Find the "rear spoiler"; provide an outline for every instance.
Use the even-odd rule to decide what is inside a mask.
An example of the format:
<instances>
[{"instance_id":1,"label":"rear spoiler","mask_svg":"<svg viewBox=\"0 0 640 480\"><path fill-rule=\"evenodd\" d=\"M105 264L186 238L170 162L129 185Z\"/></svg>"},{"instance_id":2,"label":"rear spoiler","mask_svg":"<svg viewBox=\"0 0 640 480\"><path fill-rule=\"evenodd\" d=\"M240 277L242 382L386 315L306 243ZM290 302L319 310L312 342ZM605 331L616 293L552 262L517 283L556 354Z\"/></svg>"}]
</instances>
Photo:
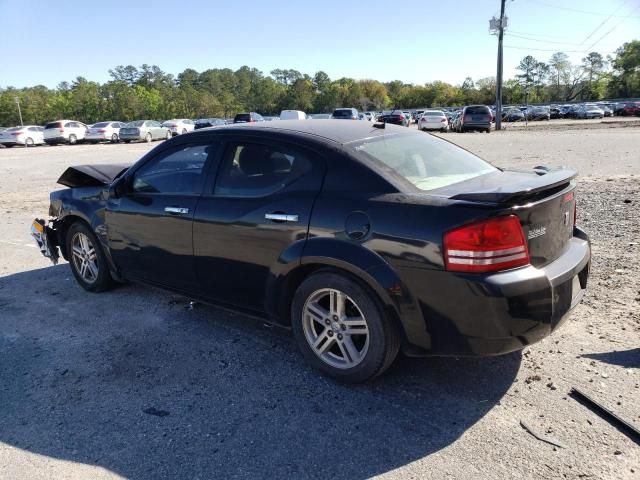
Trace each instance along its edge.
<instances>
[{"instance_id":1,"label":"rear spoiler","mask_svg":"<svg viewBox=\"0 0 640 480\"><path fill-rule=\"evenodd\" d=\"M84 165L69 167L66 169L57 181L57 183L71 188L82 187L102 186L109 185L113 180L130 167L130 164L104 164L102 165Z\"/></svg>"},{"instance_id":2,"label":"rear spoiler","mask_svg":"<svg viewBox=\"0 0 640 480\"><path fill-rule=\"evenodd\" d=\"M577 171L567 168L549 169L545 167L536 167L533 172L529 171L527 176L523 172L504 170L502 174L513 175L514 182L505 182L504 178L499 182L500 186L473 191L458 193L450 197L452 199L477 202L500 203L507 203L531 198L543 192L550 195L555 191L559 191L567 187L572 180L577 176ZM538 174L533 177L532 173Z\"/></svg>"}]
</instances>

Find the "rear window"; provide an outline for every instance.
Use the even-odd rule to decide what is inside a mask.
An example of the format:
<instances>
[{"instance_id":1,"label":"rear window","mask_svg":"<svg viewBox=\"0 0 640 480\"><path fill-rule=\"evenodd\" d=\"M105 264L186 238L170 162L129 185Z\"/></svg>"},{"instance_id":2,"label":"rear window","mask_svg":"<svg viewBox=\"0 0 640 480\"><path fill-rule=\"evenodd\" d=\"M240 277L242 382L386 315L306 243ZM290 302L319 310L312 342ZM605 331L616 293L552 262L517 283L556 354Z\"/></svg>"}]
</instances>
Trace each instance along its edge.
<instances>
[{"instance_id":1,"label":"rear window","mask_svg":"<svg viewBox=\"0 0 640 480\"><path fill-rule=\"evenodd\" d=\"M15 127L9 128L5 130L6 132L10 132L22 130L25 127L21 127L21 126L19 127Z\"/></svg>"},{"instance_id":2,"label":"rear window","mask_svg":"<svg viewBox=\"0 0 640 480\"><path fill-rule=\"evenodd\" d=\"M354 142L348 145L356 151L364 154L380 169L396 177L408 185L423 191L429 191L497 171L495 167L476 156L450 143L436 137L428 135L412 135L386 136Z\"/></svg>"},{"instance_id":3,"label":"rear window","mask_svg":"<svg viewBox=\"0 0 640 480\"><path fill-rule=\"evenodd\" d=\"M45 129L61 128L61 122L52 122L47 124L46 123Z\"/></svg>"},{"instance_id":4,"label":"rear window","mask_svg":"<svg viewBox=\"0 0 640 480\"><path fill-rule=\"evenodd\" d=\"M143 120L138 120L140 121L135 121L127 123L125 126L126 127L138 127L143 126L143 125L145 121Z\"/></svg>"},{"instance_id":5,"label":"rear window","mask_svg":"<svg viewBox=\"0 0 640 480\"><path fill-rule=\"evenodd\" d=\"M250 120L250 114L248 113L239 113L241 114L237 114L234 119L234 122L249 122Z\"/></svg>"},{"instance_id":6,"label":"rear window","mask_svg":"<svg viewBox=\"0 0 640 480\"><path fill-rule=\"evenodd\" d=\"M333 112L333 117L336 118L351 118L354 114L353 110L347 109L338 109Z\"/></svg>"},{"instance_id":7,"label":"rear window","mask_svg":"<svg viewBox=\"0 0 640 480\"><path fill-rule=\"evenodd\" d=\"M91 128L100 128L109 126L110 122L102 122L94 124Z\"/></svg>"},{"instance_id":8,"label":"rear window","mask_svg":"<svg viewBox=\"0 0 640 480\"><path fill-rule=\"evenodd\" d=\"M424 116L445 116L443 112L435 111L428 111L423 113Z\"/></svg>"},{"instance_id":9,"label":"rear window","mask_svg":"<svg viewBox=\"0 0 640 480\"><path fill-rule=\"evenodd\" d=\"M466 112L466 114L476 115L479 114L490 114L489 108L485 106L470 106L472 107L467 107Z\"/></svg>"}]
</instances>

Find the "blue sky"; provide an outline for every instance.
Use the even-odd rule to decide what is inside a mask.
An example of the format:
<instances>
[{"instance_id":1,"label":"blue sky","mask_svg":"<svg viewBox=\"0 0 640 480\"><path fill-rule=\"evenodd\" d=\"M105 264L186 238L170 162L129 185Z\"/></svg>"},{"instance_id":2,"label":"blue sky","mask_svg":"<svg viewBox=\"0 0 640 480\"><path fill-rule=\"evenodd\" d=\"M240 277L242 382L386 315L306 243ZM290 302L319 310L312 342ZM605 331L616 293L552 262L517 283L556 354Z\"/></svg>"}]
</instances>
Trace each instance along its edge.
<instances>
[{"instance_id":1,"label":"blue sky","mask_svg":"<svg viewBox=\"0 0 640 480\"><path fill-rule=\"evenodd\" d=\"M62 80L72 81L77 75L101 82L108 80L108 69L120 64L155 64L174 75L189 67L200 71L210 68L237 68L243 65L258 68L266 73L275 68L292 68L310 74L322 69L332 77L372 78L383 81L398 80L418 84L439 79L459 85L467 75L476 79L495 74L497 39L488 33L488 19L499 12L499 0L430 0L397 2L392 0L262 0L216 1L211 0L89 1L0 0L0 17L4 43L0 87L43 84L52 88ZM505 48L505 75L512 76L520 59L529 53L544 61L556 50L577 50L570 54L573 61L579 61L589 47L604 54L612 52L624 42L640 38L640 0L507 0L507 13L510 23L504 45L518 48Z\"/></svg>"}]
</instances>

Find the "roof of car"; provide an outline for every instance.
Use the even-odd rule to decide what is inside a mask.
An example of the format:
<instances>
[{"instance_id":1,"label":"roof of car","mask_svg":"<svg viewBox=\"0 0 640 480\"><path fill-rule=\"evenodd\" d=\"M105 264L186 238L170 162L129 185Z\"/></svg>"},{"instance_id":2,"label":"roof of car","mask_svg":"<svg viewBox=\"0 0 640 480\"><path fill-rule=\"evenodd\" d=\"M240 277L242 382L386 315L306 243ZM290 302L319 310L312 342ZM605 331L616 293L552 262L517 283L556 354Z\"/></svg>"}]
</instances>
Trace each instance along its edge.
<instances>
[{"instance_id":1,"label":"roof of car","mask_svg":"<svg viewBox=\"0 0 640 480\"><path fill-rule=\"evenodd\" d=\"M282 120L274 122L264 122L237 124L201 129L197 132L216 131L223 131L227 132L243 130L252 130L269 131L281 133L303 134L315 136L341 144L347 143L367 138L383 136L387 134L408 134L412 133L419 134L417 130L413 131L403 127L387 124L382 128L373 127L371 122L362 121L328 120L321 122L313 122L306 120Z\"/></svg>"}]
</instances>

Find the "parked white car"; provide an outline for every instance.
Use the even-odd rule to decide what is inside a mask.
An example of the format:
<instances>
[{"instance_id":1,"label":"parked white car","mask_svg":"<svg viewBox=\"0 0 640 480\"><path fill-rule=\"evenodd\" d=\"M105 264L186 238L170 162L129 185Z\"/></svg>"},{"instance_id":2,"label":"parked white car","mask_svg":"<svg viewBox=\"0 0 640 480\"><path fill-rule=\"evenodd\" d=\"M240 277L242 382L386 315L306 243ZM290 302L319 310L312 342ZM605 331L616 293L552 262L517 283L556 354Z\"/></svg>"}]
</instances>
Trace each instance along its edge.
<instances>
[{"instance_id":1,"label":"parked white car","mask_svg":"<svg viewBox=\"0 0 640 480\"><path fill-rule=\"evenodd\" d=\"M173 119L165 121L162 125L170 130L172 135L174 136L191 132L193 132L195 128L195 122L189 119Z\"/></svg>"},{"instance_id":2,"label":"parked white car","mask_svg":"<svg viewBox=\"0 0 640 480\"><path fill-rule=\"evenodd\" d=\"M102 122L96 123L88 127L85 136L85 141L90 142L95 142L110 141L114 143L119 142L119 134L120 128L124 126L124 123L115 121L106 121Z\"/></svg>"},{"instance_id":3,"label":"parked white car","mask_svg":"<svg viewBox=\"0 0 640 480\"><path fill-rule=\"evenodd\" d=\"M0 143L6 147L12 147L15 145L31 146L44 144L44 131L43 127L31 125L20 126L9 128L0 132Z\"/></svg>"},{"instance_id":4,"label":"parked white car","mask_svg":"<svg viewBox=\"0 0 640 480\"><path fill-rule=\"evenodd\" d=\"M294 110L283 110L280 114L280 120L305 120L307 117L306 113L302 111Z\"/></svg>"},{"instance_id":5,"label":"parked white car","mask_svg":"<svg viewBox=\"0 0 640 480\"><path fill-rule=\"evenodd\" d=\"M440 110L427 110L422 113L418 121L418 128L423 131L430 130L438 130L442 132L448 131L448 120L444 112Z\"/></svg>"},{"instance_id":6,"label":"parked white car","mask_svg":"<svg viewBox=\"0 0 640 480\"><path fill-rule=\"evenodd\" d=\"M84 123L72 120L59 120L45 124L44 131L44 142L50 145L54 145L62 143L75 144L85 139L87 127Z\"/></svg>"}]
</instances>

